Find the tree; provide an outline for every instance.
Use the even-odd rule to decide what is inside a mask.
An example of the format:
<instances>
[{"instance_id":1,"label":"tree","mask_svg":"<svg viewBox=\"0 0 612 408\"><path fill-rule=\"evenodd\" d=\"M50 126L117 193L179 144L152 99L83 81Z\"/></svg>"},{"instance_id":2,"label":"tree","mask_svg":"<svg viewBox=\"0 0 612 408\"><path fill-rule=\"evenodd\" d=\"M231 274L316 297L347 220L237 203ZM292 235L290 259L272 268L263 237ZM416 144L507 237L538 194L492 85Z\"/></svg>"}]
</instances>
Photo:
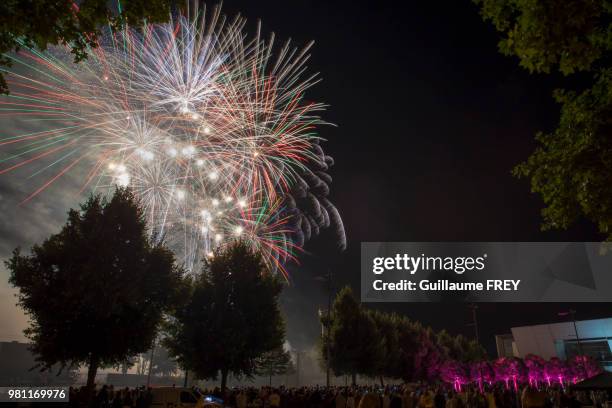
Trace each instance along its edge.
<instances>
[{"instance_id":1,"label":"tree","mask_svg":"<svg viewBox=\"0 0 612 408\"><path fill-rule=\"evenodd\" d=\"M413 375L415 379L430 381L438 376L443 356L440 348L436 342L436 335L430 327L419 329L418 346L414 355L414 371Z\"/></svg>"},{"instance_id":2,"label":"tree","mask_svg":"<svg viewBox=\"0 0 612 408\"><path fill-rule=\"evenodd\" d=\"M326 347L330 347L330 366L336 375L351 375L353 384L356 384L356 375L377 376L377 367L383 355L383 344L377 330L376 323L371 313L361 308L350 287L346 286L338 293L332 308L332 321L329 333L329 340L324 343L322 349L323 359L328 355Z\"/></svg>"},{"instance_id":3,"label":"tree","mask_svg":"<svg viewBox=\"0 0 612 408\"><path fill-rule=\"evenodd\" d=\"M401 378L406 383L416 379L416 353L420 346L420 333L422 329L421 325L406 318L404 317L398 319L398 334L399 348L397 373L393 377Z\"/></svg>"},{"instance_id":4,"label":"tree","mask_svg":"<svg viewBox=\"0 0 612 408\"><path fill-rule=\"evenodd\" d=\"M41 244L33 247L30 255L22 255L17 248L6 264L10 272L10 282L19 289L19 305L30 315L31 325L25 332L32 343L32 349L43 368L49 368L55 364L71 368L88 365L87 386L92 389L98 368L119 365L133 356L150 348L164 313L173 305L175 290L180 286L181 270L175 267L173 253L161 245L153 245L149 242L142 211L128 189L117 189L110 201L94 195L78 210L71 209L66 223L59 233L52 235Z\"/></svg>"},{"instance_id":5,"label":"tree","mask_svg":"<svg viewBox=\"0 0 612 408\"><path fill-rule=\"evenodd\" d=\"M453 338L453 342L451 352L451 358L455 359L463 363L469 363L486 358L486 351L481 345L474 340L471 340L461 335L458 335Z\"/></svg>"},{"instance_id":6,"label":"tree","mask_svg":"<svg viewBox=\"0 0 612 408\"><path fill-rule=\"evenodd\" d=\"M475 361L470 363L469 367L470 369L470 380L478 384L479 389L482 394L484 392L484 383L492 383L495 379L495 373L491 364L487 361Z\"/></svg>"},{"instance_id":7,"label":"tree","mask_svg":"<svg viewBox=\"0 0 612 408\"><path fill-rule=\"evenodd\" d=\"M481 8L481 13L485 21L491 21L495 27L503 36L499 43L499 49L503 54L518 56L520 65L532 72L548 73L557 67L565 76L578 71L590 71L596 62L612 49L612 39L609 35L611 6L607 0L474 0Z\"/></svg>"},{"instance_id":8,"label":"tree","mask_svg":"<svg viewBox=\"0 0 612 408\"><path fill-rule=\"evenodd\" d=\"M530 178L532 191L539 193L547 206L542 211L544 221L543 228L567 228L582 217L589 219L596 223L599 231L607 236L607 240L612 240L612 193L610 187L612 176L612 69L607 69L597 76L597 80L593 87L581 93L557 91L554 96L562 105L559 127L551 134L540 133L535 137L541 144L525 162L517 166L514 171L515 176Z\"/></svg>"},{"instance_id":9,"label":"tree","mask_svg":"<svg viewBox=\"0 0 612 408\"><path fill-rule=\"evenodd\" d=\"M612 6L608 0L473 0L480 6L483 19L492 22L502 36L498 46L503 54L518 56L521 65L532 72L547 73L557 69L566 76L580 71L592 75L591 86L579 91L555 91L554 97L562 105L559 127L550 134L539 133L535 139L541 144L528 159L514 169L514 176L530 178L532 191L541 195L546 206L542 211L544 229L568 227L584 216L595 223L602 234L612 241L612 196L608 183L612 176L612 129L610 119L612 108L612 68L609 63L612 46L612 18Z\"/></svg>"},{"instance_id":10,"label":"tree","mask_svg":"<svg viewBox=\"0 0 612 408\"><path fill-rule=\"evenodd\" d=\"M594 358L590 356L584 355L576 355L569 360L569 367L568 371L574 382L585 379L590 378L601 373L602 369L598 362Z\"/></svg>"},{"instance_id":11,"label":"tree","mask_svg":"<svg viewBox=\"0 0 612 408\"><path fill-rule=\"evenodd\" d=\"M457 359L458 357L454 352L454 339L447 331L443 329L437 333L436 338L436 342L440 348L445 358L450 359Z\"/></svg>"},{"instance_id":12,"label":"tree","mask_svg":"<svg viewBox=\"0 0 612 408\"><path fill-rule=\"evenodd\" d=\"M64 45L70 47L76 63L86 58L89 49L97 46L101 27L108 26L115 30L121 28L127 24L134 27L141 26L144 22L153 23L168 21L170 13L170 0L122 0L118 9L112 9L109 2L105 0L85 0L77 3L71 0L3 0L0 4L0 66L9 66L11 62L10 53L24 47L35 47L43 51L50 45ZM0 93L8 93L7 85L2 74L0 72Z\"/></svg>"},{"instance_id":13,"label":"tree","mask_svg":"<svg viewBox=\"0 0 612 408\"><path fill-rule=\"evenodd\" d=\"M156 346L153 351L153 355L151 371L153 375L167 376L171 376L178 371L178 365L176 360L170 356L168 350L164 347Z\"/></svg>"},{"instance_id":14,"label":"tree","mask_svg":"<svg viewBox=\"0 0 612 408\"><path fill-rule=\"evenodd\" d=\"M256 363L257 371L258 375L267 376L269 379L269 385L272 386L272 377L275 376L287 374L294 371L292 360L289 352L283 349L283 347L278 347L278 348L264 353L259 357L257 358Z\"/></svg>"},{"instance_id":15,"label":"tree","mask_svg":"<svg viewBox=\"0 0 612 408\"><path fill-rule=\"evenodd\" d=\"M440 369L440 378L444 381L448 383L453 384L455 391L460 392L463 384L469 382L469 370L467 366L463 363L459 362L455 360L449 359L442 363Z\"/></svg>"},{"instance_id":16,"label":"tree","mask_svg":"<svg viewBox=\"0 0 612 408\"><path fill-rule=\"evenodd\" d=\"M398 327L400 323L400 318L394 314L389 314L377 311L372 311L371 315L376 325L378 333L382 342L382 349L381 357L377 362L375 369L376 373L380 380L381 386L384 386L383 377L401 378L399 359L400 346L399 341L399 331Z\"/></svg>"},{"instance_id":17,"label":"tree","mask_svg":"<svg viewBox=\"0 0 612 408\"><path fill-rule=\"evenodd\" d=\"M201 273L194 278L191 293L187 302L176 309L167 330L166 346L182 367L199 378L216 379L221 374L221 389L225 390L228 375L252 377L256 372L256 360L264 353L282 346L284 339L284 324L278 304L278 299L282 289L281 281L266 270L260 254L252 252L248 245L241 241L237 241L214 251L214 256L205 262Z\"/></svg>"}]
</instances>

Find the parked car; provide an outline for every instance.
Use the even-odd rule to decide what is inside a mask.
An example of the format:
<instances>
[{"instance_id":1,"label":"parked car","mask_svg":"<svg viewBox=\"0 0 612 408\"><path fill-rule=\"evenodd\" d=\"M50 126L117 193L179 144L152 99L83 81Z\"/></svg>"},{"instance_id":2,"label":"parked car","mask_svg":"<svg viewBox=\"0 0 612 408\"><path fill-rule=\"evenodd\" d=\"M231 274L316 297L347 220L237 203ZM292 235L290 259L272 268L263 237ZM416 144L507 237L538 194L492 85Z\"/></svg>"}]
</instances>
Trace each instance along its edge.
<instances>
[{"instance_id":1,"label":"parked car","mask_svg":"<svg viewBox=\"0 0 612 408\"><path fill-rule=\"evenodd\" d=\"M160 387L151 389L153 397L152 402L152 408L214 408L223 406L217 400L209 396L203 395L196 391L190 388L178 387Z\"/></svg>"}]
</instances>

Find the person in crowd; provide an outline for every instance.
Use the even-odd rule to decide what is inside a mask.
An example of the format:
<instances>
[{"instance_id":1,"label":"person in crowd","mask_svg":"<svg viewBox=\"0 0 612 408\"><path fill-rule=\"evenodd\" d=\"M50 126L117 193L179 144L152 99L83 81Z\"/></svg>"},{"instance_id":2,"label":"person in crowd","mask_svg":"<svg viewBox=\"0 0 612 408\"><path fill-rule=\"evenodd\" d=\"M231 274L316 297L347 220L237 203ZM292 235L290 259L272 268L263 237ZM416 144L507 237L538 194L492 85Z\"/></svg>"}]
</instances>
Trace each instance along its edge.
<instances>
[{"instance_id":1,"label":"person in crowd","mask_svg":"<svg viewBox=\"0 0 612 408\"><path fill-rule=\"evenodd\" d=\"M378 393L374 392L366 392L361 398L359 403L358 408L380 408L381 406L380 396Z\"/></svg>"},{"instance_id":2,"label":"person in crowd","mask_svg":"<svg viewBox=\"0 0 612 408\"><path fill-rule=\"evenodd\" d=\"M335 403L335 408L346 408L347 404L347 400L344 389L336 392Z\"/></svg>"},{"instance_id":3,"label":"person in crowd","mask_svg":"<svg viewBox=\"0 0 612 408\"><path fill-rule=\"evenodd\" d=\"M200 394L222 397L226 407L239 408L430 408L612 408L606 405L612 398L610 391L573 391L570 386L563 387L559 385L536 387L532 385L519 385L518 390L501 384L486 384L482 389L475 385L465 385L460 392L456 392L450 384L390 385L383 387L366 385L341 387L337 386L326 387L316 386L290 387L243 387L229 388L222 394L219 388L209 390L194 388ZM69 387L69 408L152 408L153 392L151 388L143 387L118 389L109 384L95 389L89 406L89 393L85 387Z\"/></svg>"}]
</instances>

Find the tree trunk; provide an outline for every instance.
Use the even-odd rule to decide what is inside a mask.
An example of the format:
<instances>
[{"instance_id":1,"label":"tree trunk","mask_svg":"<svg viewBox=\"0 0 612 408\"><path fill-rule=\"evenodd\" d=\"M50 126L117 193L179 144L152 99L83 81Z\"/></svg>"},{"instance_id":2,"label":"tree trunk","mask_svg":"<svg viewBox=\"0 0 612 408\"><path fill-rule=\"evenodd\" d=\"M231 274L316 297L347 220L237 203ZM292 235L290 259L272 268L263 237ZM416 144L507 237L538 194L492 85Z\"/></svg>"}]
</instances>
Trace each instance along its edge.
<instances>
[{"instance_id":1,"label":"tree trunk","mask_svg":"<svg viewBox=\"0 0 612 408\"><path fill-rule=\"evenodd\" d=\"M381 374L379 378L380 379L380 383L381 387L385 388L384 387L384 382L383 377Z\"/></svg>"},{"instance_id":2,"label":"tree trunk","mask_svg":"<svg viewBox=\"0 0 612 408\"><path fill-rule=\"evenodd\" d=\"M227 383L228 371L225 367L221 371L221 391L222 395L224 395L226 390Z\"/></svg>"},{"instance_id":3,"label":"tree trunk","mask_svg":"<svg viewBox=\"0 0 612 408\"><path fill-rule=\"evenodd\" d=\"M99 366L99 358L93 354L90 357L87 376L87 383L86 385L88 405L92 400L94 392L96 374Z\"/></svg>"},{"instance_id":4,"label":"tree trunk","mask_svg":"<svg viewBox=\"0 0 612 408\"><path fill-rule=\"evenodd\" d=\"M353 373L351 374L352 378L352 385L354 386L358 385L355 383L357 383L356 376L357 378L356 373Z\"/></svg>"}]
</instances>

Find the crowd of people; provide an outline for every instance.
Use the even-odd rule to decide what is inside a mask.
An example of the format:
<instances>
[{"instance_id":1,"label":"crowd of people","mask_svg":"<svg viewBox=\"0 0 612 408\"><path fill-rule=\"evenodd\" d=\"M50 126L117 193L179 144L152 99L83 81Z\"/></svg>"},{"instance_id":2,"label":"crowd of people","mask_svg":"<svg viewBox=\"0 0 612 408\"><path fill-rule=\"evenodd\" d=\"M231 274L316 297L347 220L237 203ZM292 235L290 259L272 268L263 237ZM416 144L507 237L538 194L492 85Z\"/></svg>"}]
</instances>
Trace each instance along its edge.
<instances>
[{"instance_id":1,"label":"crowd of people","mask_svg":"<svg viewBox=\"0 0 612 408\"><path fill-rule=\"evenodd\" d=\"M88 393L86 387L70 387L69 392L69 406L75 408L87 406L90 400L89 404L93 408L150 408L153 401L153 395L151 387L123 388L116 388L111 385L104 385L98 389L94 390L94 395L90 398Z\"/></svg>"},{"instance_id":2,"label":"crowd of people","mask_svg":"<svg viewBox=\"0 0 612 408\"><path fill-rule=\"evenodd\" d=\"M515 390L500 385L486 388L482 393L477 387L467 386L458 392L451 387L443 385L394 385L385 387L377 386L327 387L315 386L293 387L248 387L232 388L223 393L219 389L207 390L194 387L194 395L211 396L213 401L224 401L224 406L236 408L404 408L597 408L612 408L612 394L608 391L575 391L570 388L550 387L544 389L528 386ZM117 388L105 385L96 390L90 401L94 408L148 408L152 406L154 391L150 388ZM88 399L85 388L70 388L70 404L74 407L85 406ZM195 404L197 408L204 407L204 397Z\"/></svg>"},{"instance_id":3,"label":"crowd of people","mask_svg":"<svg viewBox=\"0 0 612 408\"><path fill-rule=\"evenodd\" d=\"M517 391L501 386L490 387L482 393L477 387L465 387L459 393L449 386L425 386L406 385L381 387L371 386L347 387L329 387L273 388L269 387L255 388L242 388L230 390L225 399L227 406L238 408L262 407L279 408L289 407L302 408L310 407L317 408L578 408L582 407L605 408L612 408L612 395L604 391L591 392L575 391L558 387L543 389L527 386ZM213 390L212 394L222 398L220 390Z\"/></svg>"}]
</instances>

